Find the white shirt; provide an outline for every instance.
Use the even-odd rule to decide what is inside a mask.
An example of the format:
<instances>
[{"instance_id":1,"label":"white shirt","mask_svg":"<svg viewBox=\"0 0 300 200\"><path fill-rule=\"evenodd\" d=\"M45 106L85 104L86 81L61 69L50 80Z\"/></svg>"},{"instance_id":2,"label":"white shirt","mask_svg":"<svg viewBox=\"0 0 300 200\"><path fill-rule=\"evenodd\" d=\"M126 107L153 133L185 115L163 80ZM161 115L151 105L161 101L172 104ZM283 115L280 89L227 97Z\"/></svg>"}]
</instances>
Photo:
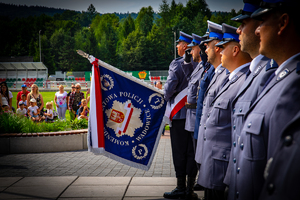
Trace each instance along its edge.
<instances>
[{"instance_id":1,"label":"white shirt","mask_svg":"<svg viewBox=\"0 0 300 200\"><path fill-rule=\"evenodd\" d=\"M29 106L28 109L29 110L31 115L37 115L38 113L37 112L38 106L33 106L35 107Z\"/></svg>"},{"instance_id":2,"label":"white shirt","mask_svg":"<svg viewBox=\"0 0 300 200\"><path fill-rule=\"evenodd\" d=\"M54 115L53 117L53 110L51 109L47 109L47 114L52 114L52 116L51 117L47 115L47 117L46 115L47 119L53 119Z\"/></svg>"},{"instance_id":3,"label":"white shirt","mask_svg":"<svg viewBox=\"0 0 300 200\"><path fill-rule=\"evenodd\" d=\"M18 114L22 115L26 115L27 111L26 107L25 109L24 107L23 110L20 108L18 108L16 112Z\"/></svg>"},{"instance_id":4,"label":"white shirt","mask_svg":"<svg viewBox=\"0 0 300 200\"><path fill-rule=\"evenodd\" d=\"M300 55L300 53L298 53L296 54L285 61L279 66L275 72L276 77L280 71L281 72L285 66L287 66L296 56Z\"/></svg>"},{"instance_id":5,"label":"white shirt","mask_svg":"<svg viewBox=\"0 0 300 200\"><path fill-rule=\"evenodd\" d=\"M249 68L252 73L258 66L257 65L260 60L264 57L263 55L259 54L258 56L253 59L251 63Z\"/></svg>"},{"instance_id":6,"label":"white shirt","mask_svg":"<svg viewBox=\"0 0 300 200\"><path fill-rule=\"evenodd\" d=\"M232 72L231 72L229 76L229 80L230 82L232 78L241 70L247 66L248 66L250 62L245 64L244 64L237 68Z\"/></svg>"}]
</instances>

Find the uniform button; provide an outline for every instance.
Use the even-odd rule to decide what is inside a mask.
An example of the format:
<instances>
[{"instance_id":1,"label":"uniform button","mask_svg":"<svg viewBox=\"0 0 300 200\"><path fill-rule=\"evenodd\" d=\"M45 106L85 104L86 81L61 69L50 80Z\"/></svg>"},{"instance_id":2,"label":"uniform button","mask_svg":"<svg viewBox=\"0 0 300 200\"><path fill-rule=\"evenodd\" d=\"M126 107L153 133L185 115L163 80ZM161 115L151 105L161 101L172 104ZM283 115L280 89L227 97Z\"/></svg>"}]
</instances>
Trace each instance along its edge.
<instances>
[{"instance_id":1,"label":"uniform button","mask_svg":"<svg viewBox=\"0 0 300 200\"><path fill-rule=\"evenodd\" d=\"M214 103L212 103L211 106L214 106Z\"/></svg>"},{"instance_id":2,"label":"uniform button","mask_svg":"<svg viewBox=\"0 0 300 200\"><path fill-rule=\"evenodd\" d=\"M291 136L289 135L285 137L284 140L284 145L286 146L290 146L292 144L293 140Z\"/></svg>"},{"instance_id":3,"label":"uniform button","mask_svg":"<svg viewBox=\"0 0 300 200\"><path fill-rule=\"evenodd\" d=\"M236 198L239 198L239 192L236 192Z\"/></svg>"},{"instance_id":4,"label":"uniform button","mask_svg":"<svg viewBox=\"0 0 300 200\"><path fill-rule=\"evenodd\" d=\"M233 113L235 113L235 107L233 110Z\"/></svg>"},{"instance_id":5,"label":"uniform button","mask_svg":"<svg viewBox=\"0 0 300 200\"><path fill-rule=\"evenodd\" d=\"M240 109L239 112L242 112L242 109Z\"/></svg>"},{"instance_id":6,"label":"uniform button","mask_svg":"<svg viewBox=\"0 0 300 200\"><path fill-rule=\"evenodd\" d=\"M203 113L200 115L203 116Z\"/></svg>"},{"instance_id":7,"label":"uniform button","mask_svg":"<svg viewBox=\"0 0 300 200\"><path fill-rule=\"evenodd\" d=\"M198 126L201 126L201 122L200 125Z\"/></svg>"},{"instance_id":8,"label":"uniform button","mask_svg":"<svg viewBox=\"0 0 300 200\"><path fill-rule=\"evenodd\" d=\"M236 158L234 158L233 161L233 163L236 163Z\"/></svg>"},{"instance_id":9,"label":"uniform button","mask_svg":"<svg viewBox=\"0 0 300 200\"><path fill-rule=\"evenodd\" d=\"M211 115L209 114L206 116L209 117Z\"/></svg>"},{"instance_id":10,"label":"uniform button","mask_svg":"<svg viewBox=\"0 0 300 200\"><path fill-rule=\"evenodd\" d=\"M239 174L240 170L240 168L237 168L237 174Z\"/></svg>"},{"instance_id":11,"label":"uniform button","mask_svg":"<svg viewBox=\"0 0 300 200\"><path fill-rule=\"evenodd\" d=\"M234 140L233 145L235 148L236 146L236 142Z\"/></svg>"},{"instance_id":12,"label":"uniform button","mask_svg":"<svg viewBox=\"0 0 300 200\"><path fill-rule=\"evenodd\" d=\"M233 125L233 129L235 130L236 129L236 125Z\"/></svg>"},{"instance_id":13,"label":"uniform button","mask_svg":"<svg viewBox=\"0 0 300 200\"><path fill-rule=\"evenodd\" d=\"M220 105L220 103L217 104Z\"/></svg>"},{"instance_id":14,"label":"uniform button","mask_svg":"<svg viewBox=\"0 0 300 200\"><path fill-rule=\"evenodd\" d=\"M222 157L225 158L226 158L226 155L224 153Z\"/></svg>"},{"instance_id":15,"label":"uniform button","mask_svg":"<svg viewBox=\"0 0 300 200\"><path fill-rule=\"evenodd\" d=\"M204 124L204 130L206 130L206 126Z\"/></svg>"},{"instance_id":16,"label":"uniform button","mask_svg":"<svg viewBox=\"0 0 300 200\"><path fill-rule=\"evenodd\" d=\"M207 105L205 104L204 102L203 106Z\"/></svg>"},{"instance_id":17,"label":"uniform button","mask_svg":"<svg viewBox=\"0 0 300 200\"><path fill-rule=\"evenodd\" d=\"M206 137L202 138L205 140L203 141L206 141Z\"/></svg>"},{"instance_id":18,"label":"uniform button","mask_svg":"<svg viewBox=\"0 0 300 200\"><path fill-rule=\"evenodd\" d=\"M244 144L242 142L240 146L241 150L243 150L244 146Z\"/></svg>"},{"instance_id":19,"label":"uniform button","mask_svg":"<svg viewBox=\"0 0 300 200\"><path fill-rule=\"evenodd\" d=\"M247 127L250 128L252 124L251 122L250 122Z\"/></svg>"},{"instance_id":20,"label":"uniform button","mask_svg":"<svg viewBox=\"0 0 300 200\"><path fill-rule=\"evenodd\" d=\"M269 195L272 195L274 191L275 187L271 182L267 187L267 192L268 190Z\"/></svg>"}]
</instances>

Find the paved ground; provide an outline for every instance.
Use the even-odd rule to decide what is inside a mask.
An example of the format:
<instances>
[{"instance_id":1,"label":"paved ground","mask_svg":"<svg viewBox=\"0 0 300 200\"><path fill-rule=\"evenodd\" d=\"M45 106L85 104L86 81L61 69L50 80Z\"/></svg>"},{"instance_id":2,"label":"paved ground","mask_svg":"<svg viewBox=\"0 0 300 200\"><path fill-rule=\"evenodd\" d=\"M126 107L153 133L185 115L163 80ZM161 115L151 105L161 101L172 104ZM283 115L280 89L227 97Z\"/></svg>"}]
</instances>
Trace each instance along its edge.
<instances>
[{"instance_id":1,"label":"paved ground","mask_svg":"<svg viewBox=\"0 0 300 200\"><path fill-rule=\"evenodd\" d=\"M176 185L175 171L173 165L169 132L167 132L161 139L151 167L148 171L141 170L124 165L103 156L98 156L86 151L79 151L52 153L18 154L0 155L0 199L97 199L119 199L123 200L132 199L163 199L162 194L166 191L171 191ZM203 192L197 192L199 197L203 197Z\"/></svg>"}]
</instances>

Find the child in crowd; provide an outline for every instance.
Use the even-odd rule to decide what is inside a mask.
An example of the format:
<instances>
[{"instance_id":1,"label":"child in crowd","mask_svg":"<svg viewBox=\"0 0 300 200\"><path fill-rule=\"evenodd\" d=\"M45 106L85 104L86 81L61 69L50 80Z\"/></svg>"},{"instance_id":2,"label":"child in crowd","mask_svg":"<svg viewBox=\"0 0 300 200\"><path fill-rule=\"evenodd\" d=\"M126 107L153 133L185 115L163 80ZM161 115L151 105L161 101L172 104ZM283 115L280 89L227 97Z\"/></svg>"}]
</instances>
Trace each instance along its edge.
<instances>
[{"instance_id":1,"label":"child in crowd","mask_svg":"<svg viewBox=\"0 0 300 200\"><path fill-rule=\"evenodd\" d=\"M4 113L13 113L13 111L9 109L9 106L7 105L2 105L2 109Z\"/></svg>"},{"instance_id":2,"label":"child in crowd","mask_svg":"<svg viewBox=\"0 0 300 200\"><path fill-rule=\"evenodd\" d=\"M31 100L30 98L30 106L28 108L28 117L33 121L39 121L39 116L38 114L40 111L37 105L36 106L36 101L33 97Z\"/></svg>"},{"instance_id":3,"label":"child in crowd","mask_svg":"<svg viewBox=\"0 0 300 200\"><path fill-rule=\"evenodd\" d=\"M82 99L81 102L81 106L78 111L78 115L79 115L78 119L82 119L83 118L87 120L88 120L88 116L87 118L89 111L89 109L87 105L87 101L86 99Z\"/></svg>"},{"instance_id":4,"label":"child in crowd","mask_svg":"<svg viewBox=\"0 0 300 200\"><path fill-rule=\"evenodd\" d=\"M27 109L28 108L27 103L27 96L24 94L22 94L21 97L24 104L24 107Z\"/></svg>"},{"instance_id":5,"label":"child in crowd","mask_svg":"<svg viewBox=\"0 0 300 200\"><path fill-rule=\"evenodd\" d=\"M19 107L16 112L18 115L25 116L27 115L27 109L25 107L25 103L23 101L19 101Z\"/></svg>"},{"instance_id":6,"label":"child in crowd","mask_svg":"<svg viewBox=\"0 0 300 200\"><path fill-rule=\"evenodd\" d=\"M49 102L47 102L46 105L47 112L45 113L44 114L43 119L47 122L53 122L54 115L53 110L53 101Z\"/></svg>"}]
</instances>

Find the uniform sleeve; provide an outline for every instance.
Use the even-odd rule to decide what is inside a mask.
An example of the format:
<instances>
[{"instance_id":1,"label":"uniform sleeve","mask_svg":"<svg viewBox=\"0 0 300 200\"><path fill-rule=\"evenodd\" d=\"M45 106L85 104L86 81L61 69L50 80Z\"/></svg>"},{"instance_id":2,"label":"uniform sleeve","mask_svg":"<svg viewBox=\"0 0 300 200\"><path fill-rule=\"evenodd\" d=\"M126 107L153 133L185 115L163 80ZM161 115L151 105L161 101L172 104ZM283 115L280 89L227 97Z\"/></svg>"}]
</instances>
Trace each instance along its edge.
<instances>
[{"instance_id":1,"label":"uniform sleeve","mask_svg":"<svg viewBox=\"0 0 300 200\"><path fill-rule=\"evenodd\" d=\"M174 60L173 60L170 65L169 68L169 74L166 82L164 86L164 96L166 101L169 101L170 99L177 91L175 90L177 85L178 85L178 80L179 80L177 76L176 71L178 68L179 63Z\"/></svg>"},{"instance_id":2,"label":"uniform sleeve","mask_svg":"<svg viewBox=\"0 0 300 200\"><path fill-rule=\"evenodd\" d=\"M194 69L194 67L192 63L188 63L184 64L184 63L185 62L181 63L181 67L185 76L189 82L190 78L190 77Z\"/></svg>"}]
</instances>

